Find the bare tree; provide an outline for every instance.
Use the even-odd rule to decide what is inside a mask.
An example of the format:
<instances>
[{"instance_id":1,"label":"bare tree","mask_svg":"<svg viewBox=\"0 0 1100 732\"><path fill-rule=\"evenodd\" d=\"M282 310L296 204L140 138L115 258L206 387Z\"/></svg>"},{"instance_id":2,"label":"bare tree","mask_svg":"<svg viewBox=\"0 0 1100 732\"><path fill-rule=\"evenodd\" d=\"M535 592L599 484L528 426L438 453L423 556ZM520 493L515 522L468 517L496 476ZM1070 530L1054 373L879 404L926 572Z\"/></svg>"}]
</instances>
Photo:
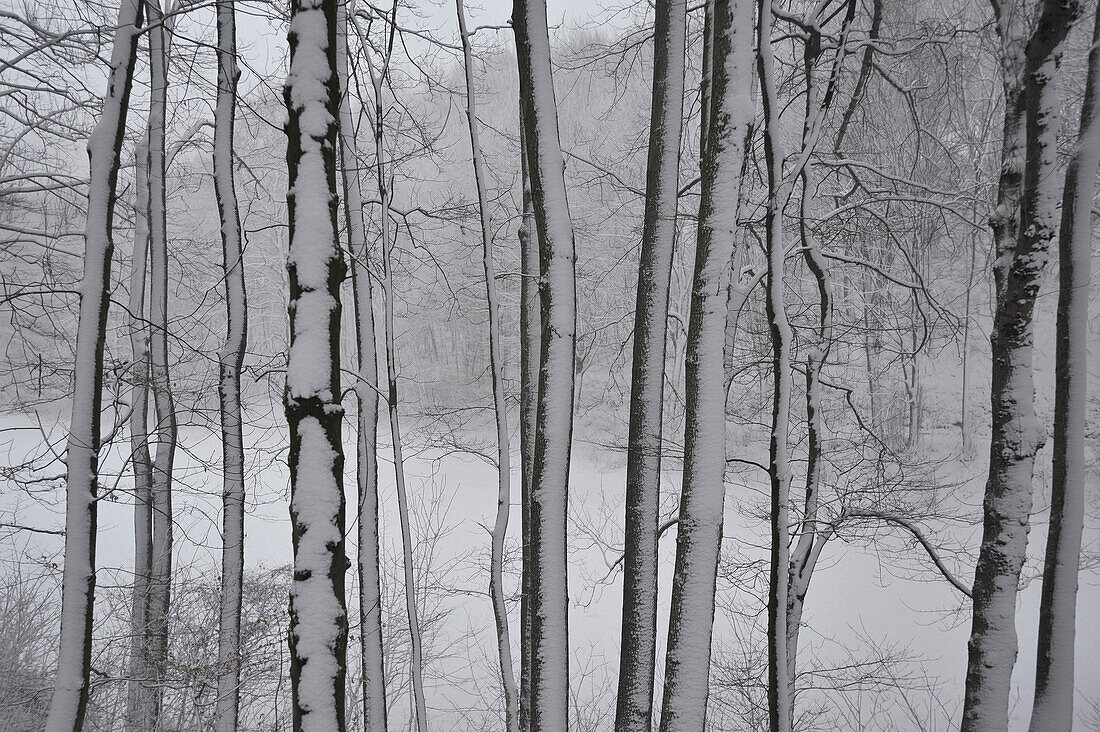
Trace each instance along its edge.
<instances>
[{"instance_id":1,"label":"bare tree","mask_svg":"<svg viewBox=\"0 0 1100 732\"><path fill-rule=\"evenodd\" d=\"M715 396L725 393L725 334L730 264L734 253L738 201L747 143L755 111L751 93L754 3L749 0L708 2L710 36L710 85L706 95L708 113L701 170L701 195L686 358L686 400L683 485L680 502L676 555L665 667L665 686L660 729L664 732L700 732L705 728L717 572L723 525L726 456L725 401Z\"/></svg>"},{"instance_id":2,"label":"bare tree","mask_svg":"<svg viewBox=\"0 0 1100 732\"><path fill-rule=\"evenodd\" d=\"M498 494L496 515L493 527L489 589L493 609L502 686L504 696L506 729L510 732L519 732L519 693L514 674L505 591L503 585L504 555L510 509L511 453L504 379L504 368L499 308L499 297L494 260L489 200L478 126L473 53L462 0L455 0L463 57L466 87L467 115L480 220L483 264L489 325L489 348L497 447Z\"/></svg>"},{"instance_id":3,"label":"bare tree","mask_svg":"<svg viewBox=\"0 0 1100 732\"><path fill-rule=\"evenodd\" d=\"M1052 498L1040 610L1035 697L1030 729L1034 732L1068 732L1073 728L1075 628L1078 574L1084 519L1088 331L1092 227L1092 206L1097 168L1100 164L1100 45L1100 10L1096 14L1077 144L1066 174L1059 239L1060 281L1057 326Z\"/></svg>"},{"instance_id":4,"label":"bare tree","mask_svg":"<svg viewBox=\"0 0 1100 732\"><path fill-rule=\"evenodd\" d=\"M168 665L169 613L172 578L173 512L172 482L177 436L177 420L169 366L168 335L168 293L169 289L166 178L167 74L169 62L171 24L157 0L148 0L150 77L150 111L148 120L150 261L149 314L151 337L151 380L155 417L155 450L152 475L153 542L147 623L148 653L154 687L153 728L160 724Z\"/></svg>"},{"instance_id":5,"label":"bare tree","mask_svg":"<svg viewBox=\"0 0 1100 732\"><path fill-rule=\"evenodd\" d=\"M358 559L361 676L364 725L366 729L384 731L387 725L382 619L382 594L379 567L377 434L378 408L378 371L371 274L368 265L368 249L354 120L351 105L349 66L350 17L354 17L354 3L339 4L337 46L341 91L340 114L340 166L344 196L345 223L349 242L356 334L358 370L355 388L357 399L357 482Z\"/></svg>"},{"instance_id":6,"label":"bare tree","mask_svg":"<svg viewBox=\"0 0 1100 732\"><path fill-rule=\"evenodd\" d=\"M290 342L284 399L290 434L291 515L295 574L291 588L289 637L295 730L343 730L345 726L345 684L347 629L346 608L342 422L339 339L341 310L339 292L346 270L337 235L336 157L340 99L336 56L337 0L294 0L288 37L292 54L286 86L289 186L287 194L290 242L287 264L290 290Z\"/></svg>"},{"instance_id":7,"label":"bare tree","mask_svg":"<svg viewBox=\"0 0 1100 732\"><path fill-rule=\"evenodd\" d=\"M1056 170L1059 105L1055 81L1069 28L1081 9L1076 0L1044 0L1039 18L1027 44L1024 95L1026 138L1018 238L1011 249L1000 250L996 311L991 342L993 358L991 398L992 426L989 473L985 496L983 538L975 572L973 619L970 640L962 725L963 732L1007 729L1011 675L1018 648L1015 624L1017 588L1025 556L1032 501L1034 458L1043 440L1043 429L1035 414L1032 365L1034 306L1056 228L1058 195Z\"/></svg>"},{"instance_id":8,"label":"bare tree","mask_svg":"<svg viewBox=\"0 0 1100 732\"><path fill-rule=\"evenodd\" d=\"M653 81L645 211L637 285L627 463L624 572L619 674L616 716L616 732L648 732L652 726L652 707L656 657L658 557L663 410L669 292L676 227L680 147L682 134L687 12L687 0L661 0L655 6Z\"/></svg>"},{"instance_id":9,"label":"bare tree","mask_svg":"<svg viewBox=\"0 0 1100 732\"><path fill-rule=\"evenodd\" d=\"M217 3L218 67L213 164L215 189L220 216L226 303L226 342L219 354L219 394L223 449L223 509L221 585L219 612L217 731L235 732L238 723L241 662L240 634L244 563L245 468L241 392L241 369L247 342L247 305L241 229L234 175L234 133L239 72L237 64L235 6L234 0L221 0Z\"/></svg>"},{"instance_id":10,"label":"bare tree","mask_svg":"<svg viewBox=\"0 0 1100 732\"><path fill-rule=\"evenodd\" d=\"M575 254L572 225L564 178L564 161L560 147L545 0L515 0L512 19L516 39L524 145L531 183L534 215L540 249L541 333L536 428L534 438L531 487L529 570L530 646L527 657L530 667L530 723L532 732L548 732L568 728L569 682L567 524L569 474L573 421L576 315Z\"/></svg>"},{"instance_id":11,"label":"bare tree","mask_svg":"<svg viewBox=\"0 0 1100 732\"><path fill-rule=\"evenodd\" d=\"M46 729L50 732L78 732L82 729L88 700L95 579L96 503L97 499L104 346L113 248L113 219L117 180L144 0L125 0L121 3L112 50L107 90L96 126L88 142L89 176L84 261L74 374L75 380L66 456L66 534L58 666Z\"/></svg>"},{"instance_id":12,"label":"bare tree","mask_svg":"<svg viewBox=\"0 0 1100 732\"><path fill-rule=\"evenodd\" d=\"M149 193L148 148L144 140L137 148L135 155L134 245L131 260L128 309L132 359L131 368L131 416L130 420L131 460L134 477L134 541L135 549L131 611L130 678L126 720L127 728L136 732L151 727L152 710L146 620L148 610L150 571L152 556L152 466L147 429L150 373L149 354L149 331L145 321L146 280L148 266L149 238Z\"/></svg>"}]
</instances>

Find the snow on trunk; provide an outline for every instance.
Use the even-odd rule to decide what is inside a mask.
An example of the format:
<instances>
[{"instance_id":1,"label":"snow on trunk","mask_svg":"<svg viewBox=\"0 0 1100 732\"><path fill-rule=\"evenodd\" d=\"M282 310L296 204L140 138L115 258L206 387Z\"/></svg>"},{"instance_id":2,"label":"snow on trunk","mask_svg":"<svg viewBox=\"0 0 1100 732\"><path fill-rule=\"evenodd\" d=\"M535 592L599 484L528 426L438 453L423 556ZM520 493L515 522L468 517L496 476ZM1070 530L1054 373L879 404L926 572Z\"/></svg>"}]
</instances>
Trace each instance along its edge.
<instances>
[{"instance_id":1,"label":"snow on trunk","mask_svg":"<svg viewBox=\"0 0 1100 732\"><path fill-rule=\"evenodd\" d=\"M233 0L220 0L217 4L218 67L213 160L214 184L220 217L227 318L225 345L219 354L219 391L223 463L223 509L221 584L218 643L218 674L215 725L216 732L234 732L237 728L241 663L240 632L244 559L244 526L245 476L241 394L241 369L247 341L247 308L240 220L233 173L233 137L239 72L236 51L235 5Z\"/></svg>"},{"instance_id":2,"label":"snow on trunk","mask_svg":"<svg viewBox=\"0 0 1100 732\"><path fill-rule=\"evenodd\" d=\"M288 268L290 292L290 343L284 399L290 434L291 513L294 560L289 633L294 729L315 732L343 731L345 727L345 676L347 631L345 575L342 416L339 370L340 301L338 292L346 270L337 236L336 163L339 99L336 57L337 0L293 0L288 36L292 54L286 86L289 186L287 194L290 241Z\"/></svg>"},{"instance_id":3,"label":"snow on trunk","mask_svg":"<svg viewBox=\"0 0 1100 732\"><path fill-rule=\"evenodd\" d=\"M686 410L684 470L665 668L665 685L660 728L664 732L702 732L706 720L717 567L722 535L725 485L725 400L715 396L725 394L725 334L730 264L734 250L737 206L747 139L754 112L751 90L754 3L750 0L713 3L708 129L701 166L701 197L686 358Z\"/></svg>"},{"instance_id":4,"label":"snow on trunk","mask_svg":"<svg viewBox=\"0 0 1100 732\"><path fill-rule=\"evenodd\" d=\"M1025 75L1026 140L1018 240L1013 251L1000 252L997 300L991 344L993 359L991 397L992 428L989 471L984 503L984 532L974 577L974 604L961 732L983 732L1007 729L1012 673L1018 646L1015 624L1016 602L1020 573L1025 557L1032 499L1035 456L1044 439L1043 429L1035 414L1033 371L1033 310L1057 225L1058 184L1057 167L1057 141L1059 101L1055 82L1067 33L1081 6L1076 0L1045 0L1035 30L1027 44Z\"/></svg>"},{"instance_id":5,"label":"snow on trunk","mask_svg":"<svg viewBox=\"0 0 1100 732\"><path fill-rule=\"evenodd\" d=\"M559 138L545 0L516 0L513 7L525 148L531 181L534 216L540 246L541 332L538 397L531 484L529 569L530 641L529 655L531 695L530 723L532 732L557 732L568 728L569 682L567 533L568 485L573 420L576 308L574 239L564 179L564 163Z\"/></svg>"},{"instance_id":6,"label":"snow on trunk","mask_svg":"<svg viewBox=\"0 0 1100 732\"><path fill-rule=\"evenodd\" d=\"M357 486L358 558L361 676L364 728L373 732L384 732L387 726L382 626L382 600L379 567L377 435L378 405L378 372L371 275L367 265L368 253L358 155L349 90L349 16L355 13L354 2L338 6L337 58L340 87L340 168L344 199L345 224L349 240L357 351L357 375L355 390L358 405L357 422Z\"/></svg>"},{"instance_id":7,"label":"snow on trunk","mask_svg":"<svg viewBox=\"0 0 1100 732\"><path fill-rule=\"evenodd\" d=\"M1078 141L1066 174L1059 239L1060 285L1057 326L1052 498L1039 623L1035 700L1030 729L1034 732L1069 732L1073 725L1075 624L1078 571L1084 519L1085 445L1087 389L1088 303L1090 293L1091 213L1097 169L1100 164L1100 122L1097 118L1100 102L1100 10L1096 14Z\"/></svg>"},{"instance_id":8,"label":"snow on trunk","mask_svg":"<svg viewBox=\"0 0 1100 732\"><path fill-rule=\"evenodd\" d=\"M765 211L765 246L767 261L766 290L766 309L772 348L773 397L769 471L771 487L770 516L770 565L767 609L768 621L768 672L767 689L770 732L790 732L792 721L790 667L788 661L788 610L790 559L788 528L789 492L792 478L788 442L792 383L791 364L792 333L784 303L785 247L782 219L787 187L784 183L784 155L780 124L780 102L776 85L771 37L772 11L770 0L760 0L758 22L758 65L764 121L764 154L767 171L768 195ZM803 143L807 147L813 143L807 138Z\"/></svg>"},{"instance_id":9,"label":"snow on trunk","mask_svg":"<svg viewBox=\"0 0 1100 732\"><path fill-rule=\"evenodd\" d=\"M158 727L161 716L168 662L168 645L173 533L172 484L174 458L177 436L177 425L169 369L168 330L168 260L165 138L167 121L167 74L170 40L170 25L157 0L148 1L150 72L150 111L148 121L149 169L150 283L149 319L151 331L151 383L155 410L155 453L152 472L153 544L147 623L149 658L154 686L153 727Z\"/></svg>"},{"instance_id":10,"label":"snow on trunk","mask_svg":"<svg viewBox=\"0 0 1100 732\"><path fill-rule=\"evenodd\" d=\"M530 648L530 511L538 396L538 380L541 337L539 280L539 249L534 214L530 176L527 163L525 134L521 111L519 125L522 198L521 222L517 232L520 249L521 274L520 295L520 440L521 464L521 564L520 635L520 686L519 721L521 732L528 732L530 725L530 664L528 659Z\"/></svg>"},{"instance_id":11,"label":"snow on trunk","mask_svg":"<svg viewBox=\"0 0 1100 732\"><path fill-rule=\"evenodd\" d=\"M653 83L645 208L637 287L627 459L623 595L619 674L615 728L617 732L649 732L652 726L652 704L656 655L658 574L658 542L662 439L662 411L669 294L676 224L680 145L682 136L687 10L687 0L658 0L655 9Z\"/></svg>"},{"instance_id":12,"label":"snow on trunk","mask_svg":"<svg viewBox=\"0 0 1100 732\"><path fill-rule=\"evenodd\" d=\"M496 516L492 532L492 540L489 591L493 608L499 662L505 710L505 728L510 732L519 732L519 692L515 678L511 652L510 634L503 575L505 546L510 509L510 484L511 462L499 310L499 297L493 255L492 233L486 175L479 137L473 55L462 0L456 0L456 9L463 52L466 88L467 114L473 167L478 200L489 329L490 368L493 394L497 444L498 489Z\"/></svg>"},{"instance_id":13,"label":"snow on trunk","mask_svg":"<svg viewBox=\"0 0 1100 732\"><path fill-rule=\"evenodd\" d=\"M109 297L114 205L117 193L117 179L143 6L142 0L124 0L120 6L102 110L88 142L89 172L84 264L76 342L73 405L66 451L66 500L64 569L62 583L61 629L56 677L46 725L47 732L80 732L88 699L95 578L96 503L102 391L103 354Z\"/></svg>"}]
</instances>

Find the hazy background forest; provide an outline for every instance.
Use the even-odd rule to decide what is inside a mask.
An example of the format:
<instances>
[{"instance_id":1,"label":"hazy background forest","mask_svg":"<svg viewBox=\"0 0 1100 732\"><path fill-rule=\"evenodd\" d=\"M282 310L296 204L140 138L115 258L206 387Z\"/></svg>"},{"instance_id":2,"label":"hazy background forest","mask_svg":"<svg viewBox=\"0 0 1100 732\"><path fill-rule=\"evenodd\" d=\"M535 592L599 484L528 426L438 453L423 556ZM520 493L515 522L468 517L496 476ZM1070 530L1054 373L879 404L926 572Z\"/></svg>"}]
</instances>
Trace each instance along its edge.
<instances>
[{"instance_id":1,"label":"hazy background forest","mask_svg":"<svg viewBox=\"0 0 1100 732\"><path fill-rule=\"evenodd\" d=\"M856 44L834 64L841 15L824 22L822 75L836 85L813 160L813 188L789 205L789 236L805 226L829 257L833 291L831 334L823 371L820 521L831 527L802 616L794 729L947 730L959 727L990 440L991 334L996 306L993 236L1004 110L998 33L987 0L857 0L845 42ZM359 45L381 58L390 32L385 13L360 0L366 19L352 50L350 94L369 247L379 247L382 214L374 184L376 100L383 112L394 235L391 297L428 716L435 730L506 729L488 580L497 488L497 457L480 221L470 146L462 49L451 2L401 3L383 99L377 100ZM112 2L0 0L0 677L0 730L43 729L57 662L65 518L64 445L69 432L89 169L85 146L101 107L118 9ZM569 523L570 731L613 729L622 595L625 475L640 238L644 214L653 73L653 7L647 3L548 2L559 130L576 248L577 327ZM226 332L226 294L211 155L217 66L214 4L165 5L174 18L168 51L166 141L168 370L179 430L173 470L174 538L162 730L212 730L216 698L222 483L217 367ZM239 729L287 731L292 725L287 604L292 556L284 390L288 343L286 107L281 93L288 62L286 2L236 2L240 67L234 157L248 307L248 334L241 379L246 489ZM773 360L765 292L765 210L769 192L759 103L743 166L726 342L726 489L706 729L767 730L769 453ZM134 480L130 457L131 277L139 158L150 106L148 37L141 36L119 173L106 338L91 691L84 729L121 730L131 679ZM519 446L522 192L519 87L510 2L485 0L468 8L495 264L505 384L515 454ZM700 189L700 117L704 3L688 9L684 111L666 344L660 516L676 517L683 469L688 331ZM1089 299L1085 528L1078 599L1075 730L1100 730L1100 627L1097 623L1100 301L1095 287ZM379 547L389 728L415 729L401 539L388 422L378 432ZM1026 729L1030 717L1051 478L1050 438L1036 459L1034 506L1016 621L1021 647L1012 682L1010 729ZM795 528L807 469L806 357L817 345L818 291L814 275L796 247L787 257L786 305L794 336L790 433ZM782 138L795 153L802 149L806 34L787 18L810 13L812 3L783 0L773 32ZM1088 3L1068 37L1060 74L1059 178L1076 144L1095 6ZM1036 410L1048 434L1054 418L1057 266L1050 267L1036 302ZM516 649L520 607L519 458L503 572ZM677 527L668 525L660 542L657 688L661 688ZM356 412L349 406L345 421L348 557L355 559ZM348 648L348 728L361 729L357 622L352 612ZM351 284L343 289L342 359L354 369L356 341ZM385 371L382 300L375 299L380 366Z\"/></svg>"}]
</instances>

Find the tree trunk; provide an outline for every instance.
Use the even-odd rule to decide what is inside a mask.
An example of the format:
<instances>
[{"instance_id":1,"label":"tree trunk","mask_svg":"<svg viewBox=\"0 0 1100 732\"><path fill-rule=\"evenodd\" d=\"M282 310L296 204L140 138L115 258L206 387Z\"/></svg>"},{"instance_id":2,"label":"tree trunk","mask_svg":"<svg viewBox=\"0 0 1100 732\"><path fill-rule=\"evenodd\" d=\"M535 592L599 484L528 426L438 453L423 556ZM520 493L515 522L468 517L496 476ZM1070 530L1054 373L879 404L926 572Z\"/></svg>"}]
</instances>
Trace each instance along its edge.
<instances>
[{"instance_id":1,"label":"tree trunk","mask_svg":"<svg viewBox=\"0 0 1100 732\"><path fill-rule=\"evenodd\" d=\"M721 542L725 485L725 399L715 397L725 393L725 333L730 265L733 253L736 211L747 139L754 113L751 91L753 4L751 0L715 1L711 7L711 47L708 136L701 165L701 200L687 344L684 469L665 669L665 686L660 728L664 732L702 732L706 716L717 568Z\"/></svg>"},{"instance_id":2,"label":"tree trunk","mask_svg":"<svg viewBox=\"0 0 1100 732\"><path fill-rule=\"evenodd\" d=\"M149 242L149 188L147 143L141 142L135 153L134 247L131 262L128 308L132 361L131 413L130 418L131 454L134 476L134 536L135 552L131 618L130 673L125 729L140 732L151 727L152 703L150 692L146 621L148 609L150 572L152 556L152 468L147 427L150 371L149 354L149 331L145 321L145 297Z\"/></svg>"},{"instance_id":3,"label":"tree trunk","mask_svg":"<svg viewBox=\"0 0 1100 732\"><path fill-rule=\"evenodd\" d=\"M455 0L464 58L464 67L467 92L467 113L481 227L483 260L489 328L490 361L497 440L498 493L496 517L493 529L489 590L494 613L501 678L505 704L505 720L507 732L519 732L519 693L514 674L505 591L503 585L504 554L510 508L510 483L511 463L499 312L499 300L493 256L488 192L486 188L484 166L479 138L472 50L462 0Z\"/></svg>"},{"instance_id":4,"label":"tree trunk","mask_svg":"<svg viewBox=\"0 0 1100 732\"><path fill-rule=\"evenodd\" d=\"M770 508L771 548L768 602L768 691L769 729L773 732L790 732L792 721L791 683L787 641L790 560L788 538L788 508L791 479L788 439L792 383L791 356L792 331L787 318L784 299L785 249L782 221L785 192L783 166L784 156L781 139L779 101L774 74L774 59L771 42L772 13L770 0L760 0L758 26L758 66L764 117L764 150L768 184L768 200L765 212L766 250L768 264L766 280L766 309L772 346L773 398L770 456L771 504Z\"/></svg>"},{"instance_id":5,"label":"tree trunk","mask_svg":"<svg viewBox=\"0 0 1100 732\"><path fill-rule=\"evenodd\" d=\"M56 676L46 726L47 732L80 732L88 699L95 578L96 505L104 343L109 302L110 272L113 249L113 211L117 193L117 178L143 7L143 0L125 0L121 4L112 48L107 90L101 112L88 143L89 174L84 263L76 341L73 405L66 451L66 537L62 587L61 632Z\"/></svg>"},{"instance_id":6,"label":"tree trunk","mask_svg":"<svg viewBox=\"0 0 1100 732\"><path fill-rule=\"evenodd\" d=\"M1100 121L1096 120L1100 98L1100 12L1096 13L1077 147L1067 169L1059 240L1060 284L1057 326L1052 498L1040 611L1035 698L1030 728L1034 732L1069 732L1073 726L1075 615L1084 514L1085 446L1087 391L1088 307L1090 289L1091 213L1097 169L1100 164Z\"/></svg>"},{"instance_id":7,"label":"tree trunk","mask_svg":"<svg viewBox=\"0 0 1100 732\"><path fill-rule=\"evenodd\" d=\"M150 306L152 391L154 400L156 425L156 447L153 465L153 542L148 619L149 652L155 694L153 727L160 725L168 661L168 632L171 586L173 530L172 483L177 426L169 369L168 330L168 252L166 206L166 169L165 152L169 25L157 1L148 1L150 68L150 110L148 124L150 172Z\"/></svg>"},{"instance_id":8,"label":"tree trunk","mask_svg":"<svg viewBox=\"0 0 1100 732\"><path fill-rule=\"evenodd\" d=\"M341 306L339 292L346 269L337 237L336 157L339 107L339 88L336 59L336 0L293 0L289 30L291 57L286 87L289 187L287 196L290 244L287 264L290 290L290 344L284 400L290 435L291 514L295 572L291 588L289 637L294 730L342 731L345 727L345 683L347 628L345 578L342 418L339 347Z\"/></svg>"},{"instance_id":9,"label":"tree trunk","mask_svg":"<svg viewBox=\"0 0 1100 732\"><path fill-rule=\"evenodd\" d=\"M241 662L240 633L244 555L244 525L245 477L241 393L241 369L247 342L247 306L240 221L233 172L233 139L238 77L236 49L235 6L233 0L221 0L217 3L218 67L213 162L215 190L220 216L227 319L225 345L219 354L219 391L223 452L223 501L222 560L218 657L218 692L215 724L217 732L235 732L237 727Z\"/></svg>"},{"instance_id":10,"label":"tree trunk","mask_svg":"<svg viewBox=\"0 0 1100 732\"><path fill-rule=\"evenodd\" d=\"M627 460L624 567L621 644L615 732L648 732L652 726L652 705L656 652L658 573L658 541L661 469L663 389L670 281L676 225L680 143L682 134L687 6L686 0L660 0L655 7L653 86L645 211L637 288Z\"/></svg>"},{"instance_id":11,"label":"tree trunk","mask_svg":"<svg viewBox=\"0 0 1100 732\"><path fill-rule=\"evenodd\" d=\"M530 665L529 661L530 641L530 511L538 396L538 381L541 335L539 281L539 248L535 224L531 185L525 148L525 135L521 113L520 126L520 144L522 203L521 222L517 234L520 248L521 270L520 301L520 365L521 377L520 416L521 486L521 559L522 563L520 613L520 689L519 720L521 732L530 730Z\"/></svg>"},{"instance_id":12,"label":"tree trunk","mask_svg":"<svg viewBox=\"0 0 1100 732\"><path fill-rule=\"evenodd\" d=\"M1066 35L1080 8L1076 0L1045 0L1036 28L1027 45L1025 77L1026 140L1019 236L1014 252L1003 251L992 342L993 359L991 396L992 428L989 474L984 503L984 532L975 573L973 615L961 732L983 732L1007 729L1012 670L1018 653L1015 620L1017 589L1026 549L1032 499L1034 460L1044 435L1035 413L1032 365L1034 306L1056 226L1058 195L1055 172L1057 167L1058 96L1055 82Z\"/></svg>"},{"instance_id":13,"label":"tree trunk","mask_svg":"<svg viewBox=\"0 0 1100 732\"><path fill-rule=\"evenodd\" d=\"M354 14L354 3L338 6L338 29L337 48L341 90L340 120L341 164L345 220L351 255L351 272L355 317L358 373L355 385L358 407L357 426L358 561L361 675L364 729L374 732L384 732L387 728L382 623L382 598L379 568L377 435L378 407L378 370L371 276L368 266L368 251L356 139L351 104L348 67L350 30L349 17Z\"/></svg>"},{"instance_id":14,"label":"tree trunk","mask_svg":"<svg viewBox=\"0 0 1100 732\"><path fill-rule=\"evenodd\" d=\"M530 651L531 699L530 722L532 732L558 732L569 727L567 539L568 483L573 417L576 311L574 238L564 179L564 162L560 147L545 0L516 0L513 6L525 146L532 187L532 199L540 246L541 322L540 366L530 505Z\"/></svg>"}]
</instances>

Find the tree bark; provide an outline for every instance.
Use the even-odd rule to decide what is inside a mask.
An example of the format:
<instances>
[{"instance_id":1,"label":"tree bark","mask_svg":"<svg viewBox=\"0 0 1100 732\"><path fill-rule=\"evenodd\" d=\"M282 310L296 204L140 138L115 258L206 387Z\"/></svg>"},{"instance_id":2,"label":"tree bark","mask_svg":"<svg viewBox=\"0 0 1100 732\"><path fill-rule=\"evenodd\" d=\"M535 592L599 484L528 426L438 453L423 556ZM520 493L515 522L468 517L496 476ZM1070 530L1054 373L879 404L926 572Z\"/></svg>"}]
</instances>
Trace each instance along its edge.
<instances>
[{"instance_id":1,"label":"tree bark","mask_svg":"<svg viewBox=\"0 0 1100 732\"><path fill-rule=\"evenodd\" d=\"M1073 722L1076 599L1084 517L1086 409L1087 401L1087 360L1092 228L1091 215L1097 169L1100 164L1100 120L1096 119L1100 102L1100 10L1094 21L1093 44L1089 54L1088 73L1077 145L1066 174L1059 239L1060 279L1057 326L1052 498L1040 611L1035 698L1030 728L1033 732L1070 732Z\"/></svg>"},{"instance_id":2,"label":"tree bark","mask_svg":"<svg viewBox=\"0 0 1100 732\"><path fill-rule=\"evenodd\" d=\"M215 727L218 732L233 732L237 729L241 663L240 632L244 560L245 471L241 393L241 370L247 342L247 305L240 220L233 171L233 140L238 77L234 0L220 0L217 4L218 66L213 163L215 191L220 217L226 304L226 342L219 354L219 392L223 453L223 513L221 585L218 645L218 690Z\"/></svg>"},{"instance_id":3,"label":"tree bark","mask_svg":"<svg viewBox=\"0 0 1100 732\"><path fill-rule=\"evenodd\" d=\"M623 595L619 672L615 732L649 732L652 726L652 705L656 652L658 575L658 549L664 382L669 293L676 225L680 143L682 135L687 7L686 0L658 0L655 9L653 82L645 209L637 287L627 461Z\"/></svg>"},{"instance_id":4,"label":"tree bark","mask_svg":"<svg viewBox=\"0 0 1100 732\"><path fill-rule=\"evenodd\" d=\"M685 457L665 668L665 686L660 728L664 732L701 732L705 727L717 569L722 535L725 483L725 399L725 333L729 276L737 225L736 214L744 156L754 112L751 90L752 36L754 3L749 0L720 1L711 4L711 48L708 134L701 163L701 200L688 332L686 363Z\"/></svg>"},{"instance_id":5,"label":"tree bark","mask_svg":"<svg viewBox=\"0 0 1100 732\"><path fill-rule=\"evenodd\" d=\"M112 49L107 88L100 115L88 143L89 170L88 199L85 227L85 250L74 369L75 386L66 455L66 537L62 587L61 632L56 676L46 726L47 732L78 732L82 729L88 697L95 576L96 511L103 359L113 246L113 213L117 192L117 180L144 0L125 0L121 3Z\"/></svg>"},{"instance_id":6,"label":"tree bark","mask_svg":"<svg viewBox=\"0 0 1100 732\"><path fill-rule=\"evenodd\" d=\"M359 593L361 676L364 729L374 732L384 732L387 728L382 618L382 597L379 567L377 434L378 408L378 370L372 287L355 130L351 106L349 66L350 17L355 13L354 2L338 6L338 66L341 88L340 120L341 164L345 220L351 256L351 273L355 316L358 372L355 387L358 408L357 421L358 570Z\"/></svg>"},{"instance_id":7,"label":"tree bark","mask_svg":"<svg viewBox=\"0 0 1100 732\"><path fill-rule=\"evenodd\" d=\"M151 727L152 705L147 652L147 620L152 544L152 467L147 426L150 376L149 349L149 331L145 321L145 298L149 243L149 189L147 144L143 140L135 152L134 248L131 260L128 307L132 361L131 413L130 418L131 454L134 476L134 538L135 550L131 616L130 675L125 723L128 730L140 732Z\"/></svg>"},{"instance_id":8,"label":"tree bark","mask_svg":"<svg viewBox=\"0 0 1100 732\"><path fill-rule=\"evenodd\" d=\"M991 342L993 360L991 397L992 427L989 474L985 492L983 537L975 573L973 614L961 732L984 732L1007 729L1011 678L1018 647L1015 623L1017 588L1024 559L1032 504L1034 460L1044 435L1035 413L1032 365L1034 306L1056 228L1058 195L1055 172L1057 168L1058 95L1055 82L1067 33L1081 6L1076 0L1045 0L1035 30L1027 44L1025 74L1026 144L1018 238L1014 251L1000 252L996 314Z\"/></svg>"},{"instance_id":9,"label":"tree bark","mask_svg":"<svg viewBox=\"0 0 1100 732\"><path fill-rule=\"evenodd\" d=\"M768 599L768 694L769 728L772 732L789 732L792 724L792 709L790 668L788 656L788 618L790 558L788 539L789 515L789 493L792 476L789 461L788 440L792 383L790 353L793 334L787 317L784 298L785 248L782 221L785 192L779 105L771 40L772 12L770 0L760 0L758 22L758 68L764 117L764 151L768 185L768 199L765 211L765 246L768 263L766 279L766 307L772 350L773 398L769 469L771 486L770 524L771 530L770 573Z\"/></svg>"},{"instance_id":10,"label":"tree bark","mask_svg":"<svg viewBox=\"0 0 1100 732\"><path fill-rule=\"evenodd\" d=\"M530 665L529 661L530 639L530 513L538 396L538 380L541 337L539 278L539 248L535 224L531 185L525 148L525 135L521 113L520 126L520 146L522 199L521 223L517 232L520 247L521 273L520 298L520 365L521 377L520 413L521 489L521 559L522 563L520 613L520 688L519 721L521 732L528 732L530 725Z\"/></svg>"},{"instance_id":11,"label":"tree bark","mask_svg":"<svg viewBox=\"0 0 1100 732\"><path fill-rule=\"evenodd\" d=\"M541 334L536 431L534 439L530 516L530 648L529 652L531 695L530 723L532 732L556 732L567 729L569 722L567 540L568 481L573 419L576 311L574 238L564 179L564 163L559 140L545 0L516 0L513 6L525 146L532 187L534 217L540 246Z\"/></svg>"},{"instance_id":12,"label":"tree bark","mask_svg":"<svg viewBox=\"0 0 1100 732\"><path fill-rule=\"evenodd\" d=\"M455 1L464 59L468 121L475 181L478 198L489 329L489 349L497 443L498 490L496 515L493 529L489 589L494 614L502 687L505 704L505 725L508 732L519 732L519 693L514 674L505 591L503 585L504 554L510 508L510 485L511 463L499 312L499 298L493 256L488 192L486 187L484 165L479 137L474 72L474 60L462 0Z\"/></svg>"},{"instance_id":13,"label":"tree bark","mask_svg":"<svg viewBox=\"0 0 1100 732\"><path fill-rule=\"evenodd\" d=\"M336 157L339 109L339 87L336 58L337 0L293 0L289 30L291 57L286 87L289 185L287 196L290 242L287 266L290 291L290 344L284 401L290 434L291 515L295 573L291 587L289 636L294 729L327 732L345 730L345 680L347 631L345 573L342 420L340 380L340 285L347 271L337 237Z\"/></svg>"},{"instance_id":14,"label":"tree bark","mask_svg":"<svg viewBox=\"0 0 1100 732\"><path fill-rule=\"evenodd\" d=\"M150 110L148 123L150 198L150 307L152 388L156 425L156 447L153 464L153 548L148 613L149 654L155 693L153 728L160 726L168 659L173 533L172 479L177 436L177 423L169 369L168 330L168 243L167 239L165 142L167 118L167 78L170 24L157 1L149 0L147 5L150 63Z\"/></svg>"}]
</instances>

